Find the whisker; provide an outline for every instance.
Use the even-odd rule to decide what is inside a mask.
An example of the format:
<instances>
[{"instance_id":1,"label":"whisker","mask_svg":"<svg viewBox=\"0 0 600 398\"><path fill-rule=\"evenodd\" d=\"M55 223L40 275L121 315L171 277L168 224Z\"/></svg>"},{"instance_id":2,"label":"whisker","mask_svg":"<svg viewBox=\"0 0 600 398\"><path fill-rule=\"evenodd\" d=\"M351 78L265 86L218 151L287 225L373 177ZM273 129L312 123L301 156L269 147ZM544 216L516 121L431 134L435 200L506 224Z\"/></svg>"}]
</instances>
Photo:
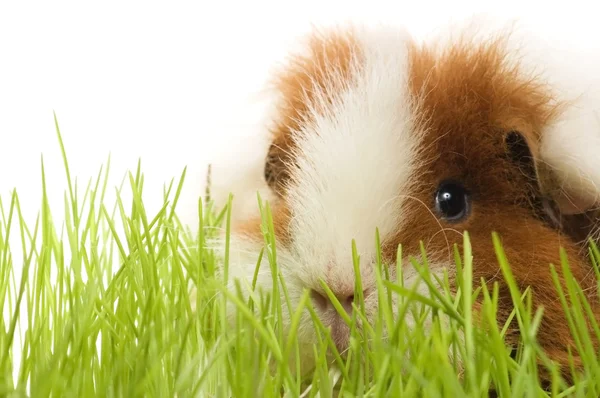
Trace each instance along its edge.
<instances>
[{"instance_id":1,"label":"whisker","mask_svg":"<svg viewBox=\"0 0 600 398\"><path fill-rule=\"evenodd\" d=\"M449 259L452 259L452 253L450 245L446 232L447 228L442 225L439 219L433 212L426 203L425 203L420 199L411 195L404 194L400 194L393 197L382 205L379 210L384 206L390 202L398 198L405 198L410 199L415 201L424 207L427 211L427 213L431 215L434 219L436 223L441 229L436 234L441 232L444 236L444 240L446 241L447 250L448 250ZM430 243L431 239L427 242Z\"/></svg>"}]
</instances>

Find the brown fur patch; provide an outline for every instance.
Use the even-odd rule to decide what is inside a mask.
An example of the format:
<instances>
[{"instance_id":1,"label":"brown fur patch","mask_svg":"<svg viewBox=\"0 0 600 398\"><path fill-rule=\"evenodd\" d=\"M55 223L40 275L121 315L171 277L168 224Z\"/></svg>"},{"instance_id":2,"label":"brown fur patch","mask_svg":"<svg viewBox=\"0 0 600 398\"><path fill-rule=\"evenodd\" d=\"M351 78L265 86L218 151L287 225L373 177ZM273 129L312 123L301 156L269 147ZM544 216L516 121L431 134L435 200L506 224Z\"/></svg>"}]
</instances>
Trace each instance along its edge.
<instances>
[{"instance_id":1,"label":"brown fur patch","mask_svg":"<svg viewBox=\"0 0 600 398\"><path fill-rule=\"evenodd\" d=\"M274 233L278 244L287 245L290 239L290 236L288 228L290 220L290 211L288 206L282 201L278 201L278 202L270 204ZM239 235L242 235L262 239L262 219L257 217L246 221L237 226L234 232Z\"/></svg>"},{"instance_id":2,"label":"brown fur patch","mask_svg":"<svg viewBox=\"0 0 600 398\"><path fill-rule=\"evenodd\" d=\"M567 365L568 351L574 344L551 278L550 263L560 264L559 249L562 245L567 251L575 279L589 292L593 302L597 302L590 263L580 255L581 247L565 233L559 232L539 217L538 202L543 190L533 173L527 173L507 155L505 140L508 133L518 131L525 139L535 160L538 152L538 144L545 126L559 113L562 105L555 101L549 88L535 78L523 75L516 64L508 63L509 55L504 52L503 40L499 39L480 44L461 42L442 51L429 47L414 47L412 52L411 87L414 96L420 99L418 111L423 113L424 145L427 161L419 172L420 187L405 212L409 217L407 227L387 244L387 254L392 258L398 243L402 243L407 253L415 252L421 239L426 240L428 252L449 254L449 245L456 243L462 246L461 231L469 230L474 254L474 281L484 278L488 283L502 280L491 240L492 231L499 233L517 282L521 288L532 286L534 306L543 306L545 315L538 335L539 341L552 357L563 365ZM435 208L434 194L439 183L448 179L459 181L466 187L472 198L471 215L462 223L450 224L433 217L430 210ZM505 322L511 310L509 291L501 287L500 321ZM518 336L512 335L507 339L513 344ZM438 254L438 262L449 259Z\"/></svg>"}]
</instances>

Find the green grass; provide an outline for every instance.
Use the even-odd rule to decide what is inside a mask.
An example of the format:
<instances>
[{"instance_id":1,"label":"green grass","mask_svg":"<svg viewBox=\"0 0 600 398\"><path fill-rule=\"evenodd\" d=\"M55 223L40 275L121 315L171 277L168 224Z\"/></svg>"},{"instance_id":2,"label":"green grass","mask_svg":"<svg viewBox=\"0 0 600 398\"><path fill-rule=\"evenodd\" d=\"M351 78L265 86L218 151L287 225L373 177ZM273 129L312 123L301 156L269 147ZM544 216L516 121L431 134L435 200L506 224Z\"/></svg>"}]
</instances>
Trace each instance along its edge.
<instances>
[{"instance_id":1,"label":"green grass","mask_svg":"<svg viewBox=\"0 0 600 398\"><path fill-rule=\"evenodd\" d=\"M283 396L368 396L485 397L493 386L501 396L600 396L600 363L583 326L588 306L576 284L570 282L562 296L569 323L576 336L585 367L573 386L563 382L554 368L554 380L549 391L541 390L535 358L544 358L535 338L542 313L530 310L527 292L517 291L499 241L494 236L499 266L510 286L516 308L514 314L524 339L515 360L503 343L505 327L496 323L498 288L482 289L472 278L472 258L467 234L463 254L456 250L459 290L454 295L447 289L447 280L437 280L429 273L427 261L397 264L399 270L414 266L429 287L429 295L419 295L413 286L403 286L401 272L393 282L380 258L376 267L380 315L373 325L365 321L358 278L356 310L344 318L352 327L352 344L345 361L336 353L330 336L313 311L307 293L298 307L292 307L287 299L280 303L278 288L287 294L277 269L277 256L268 204L260 202L266 248L256 256L266 256L273 272L274 295L256 293L250 301L225 289L228 257L202 248L222 228L228 228L230 203L225 209L214 209L211 203L199 202L198 235L192 235L178 220L176 208L186 172L165 187L163 205L156 214L147 214L144 205L142 165L127 175L114 203L107 203L108 165L83 190L73 182L57 124L57 130L66 170L65 223L55 224L47 196L43 164L41 170L43 192L38 219L27 225L16 192L0 201L0 299L4 313L0 327L0 396L21 397L102 397ZM296 338L302 310L311 312L319 341L313 348L316 359L313 371L302 374L292 365L300 350ZM475 327L470 304L477 298L482 301L482 324ZM228 323L224 309L228 299L240 308L234 325ZM289 336L285 336L280 325L287 311L293 322ZM596 264L600 257L598 250L592 247L596 276L600 279ZM390 304L395 295L401 301L395 313ZM360 260L350 241L348 250L353 250L356 271ZM462 371L456 366L455 357L465 358ZM133 198L128 204L121 199L125 191ZM568 272L568 258L557 265ZM404 320L410 315L415 324L410 329ZM198 294L189 294L196 285ZM379 246L378 235L372 241Z\"/></svg>"}]
</instances>

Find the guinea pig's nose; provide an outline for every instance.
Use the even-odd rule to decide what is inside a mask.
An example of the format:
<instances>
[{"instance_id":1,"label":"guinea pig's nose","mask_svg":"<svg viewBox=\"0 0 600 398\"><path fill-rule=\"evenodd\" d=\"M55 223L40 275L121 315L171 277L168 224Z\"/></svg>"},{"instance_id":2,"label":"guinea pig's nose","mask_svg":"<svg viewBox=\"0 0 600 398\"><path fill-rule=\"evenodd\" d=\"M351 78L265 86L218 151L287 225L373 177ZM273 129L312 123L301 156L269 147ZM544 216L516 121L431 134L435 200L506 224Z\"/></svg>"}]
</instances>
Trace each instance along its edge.
<instances>
[{"instance_id":1,"label":"guinea pig's nose","mask_svg":"<svg viewBox=\"0 0 600 398\"><path fill-rule=\"evenodd\" d=\"M311 296L314 306L318 309L324 312L329 311L335 311L335 308L326 293L311 289ZM333 291L336 297L340 304L348 314L352 312L352 304L355 298L354 295L354 290L351 291L339 292ZM366 297L367 292L366 289L363 293L363 297Z\"/></svg>"}]
</instances>

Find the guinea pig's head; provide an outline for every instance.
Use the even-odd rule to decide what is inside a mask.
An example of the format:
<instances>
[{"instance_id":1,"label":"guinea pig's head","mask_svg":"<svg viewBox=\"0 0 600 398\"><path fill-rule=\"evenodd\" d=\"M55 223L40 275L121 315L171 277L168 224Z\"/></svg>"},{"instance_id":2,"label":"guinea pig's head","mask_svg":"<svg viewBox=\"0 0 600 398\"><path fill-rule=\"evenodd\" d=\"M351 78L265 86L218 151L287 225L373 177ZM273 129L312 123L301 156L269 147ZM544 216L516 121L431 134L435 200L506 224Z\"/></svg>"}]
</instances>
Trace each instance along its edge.
<instances>
[{"instance_id":1,"label":"guinea pig's head","mask_svg":"<svg viewBox=\"0 0 600 398\"><path fill-rule=\"evenodd\" d=\"M453 285L456 272L452 245L462 246L464 230L470 234L474 259L474 280L498 281L501 285L499 319L504 322L513 308L508 289L504 287L491 235L498 232L518 286L532 288L534 304L547 307L538 338L552 358L566 363L571 338L552 282L550 263L559 264L559 247L565 247L575 276L584 286L592 268L583 254L586 236L592 231L584 213L591 203L575 215L570 205L568 215L563 214L564 201L555 200L559 188L551 166L545 163L539 154L545 131L556 123L568 103L559 99L541 77L527 73L507 50L501 37L477 41L462 38L442 46L415 43L403 30L351 29L316 33L309 37L305 52L292 57L275 80L274 88L279 97L271 126L272 140L264 166L264 176L272 192L271 207L277 247L277 264L285 280L292 304L297 304L304 289L310 290L316 311L341 351L347 347L349 330L327 299L319 281L323 280L346 308L354 300L355 278L351 242L356 241L367 316L377 315L374 266L376 259L375 233L379 231L383 258L394 276L398 244L402 246L403 257L420 257L420 241L425 247L431 272L440 275L446 270ZM263 239L259 216L232 230L229 270L231 277L245 279L250 286ZM297 336L301 343L312 344L315 336L307 313ZM268 290L273 281L268 264L262 264L257 285ZM403 273L408 285L417 277L409 264ZM509 343L519 336L508 335Z\"/></svg>"}]
</instances>

